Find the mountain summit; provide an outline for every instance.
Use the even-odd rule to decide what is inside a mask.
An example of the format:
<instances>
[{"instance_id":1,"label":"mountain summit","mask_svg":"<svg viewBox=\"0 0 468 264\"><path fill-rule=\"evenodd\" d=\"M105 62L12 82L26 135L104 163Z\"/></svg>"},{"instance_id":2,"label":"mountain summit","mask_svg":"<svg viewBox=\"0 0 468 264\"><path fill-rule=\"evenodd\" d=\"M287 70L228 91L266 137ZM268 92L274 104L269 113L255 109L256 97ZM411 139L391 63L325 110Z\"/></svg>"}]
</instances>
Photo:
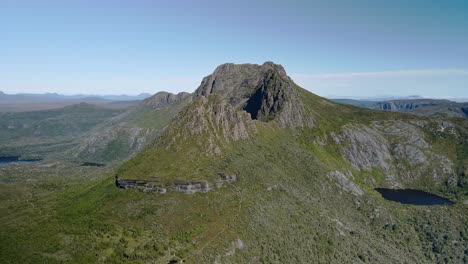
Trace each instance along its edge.
<instances>
[{"instance_id":1,"label":"mountain summit","mask_svg":"<svg viewBox=\"0 0 468 264\"><path fill-rule=\"evenodd\" d=\"M312 126L313 122L311 117L305 114L303 105L298 98L298 94L297 87L287 75L286 72L282 66L271 62L266 62L262 65L250 64L223 64L217 67L215 71L210 75L204 78L201 84L196 90L194 94L197 97L203 96L207 97L213 94L219 95L223 99L230 103L234 109L241 109L250 114L251 119L267 122L276 119L282 126Z\"/></svg>"}]
</instances>

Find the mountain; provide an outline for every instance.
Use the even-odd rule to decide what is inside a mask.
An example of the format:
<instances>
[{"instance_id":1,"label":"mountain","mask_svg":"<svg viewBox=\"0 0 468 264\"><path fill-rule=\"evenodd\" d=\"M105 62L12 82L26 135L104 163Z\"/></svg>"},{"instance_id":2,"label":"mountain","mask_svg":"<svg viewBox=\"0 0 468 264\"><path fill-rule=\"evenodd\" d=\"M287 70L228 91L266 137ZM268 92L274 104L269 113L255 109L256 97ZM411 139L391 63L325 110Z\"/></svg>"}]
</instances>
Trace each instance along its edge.
<instances>
[{"instance_id":1,"label":"mountain","mask_svg":"<svg viewBox=\"0 0 468 264\"><path fill-rule=\"evenodd\" d=\"M261 65L249 64L225 64L218 66L212 74L204 78L193 94L159 93L143 101L139 106L97 126L80 138L80 151L73 150L78 158L126 161L101 168L74 167L68 163L49 168L43 164L31 167L15 165L0 169L0 181L18 184L0 184L2 199L1 232L2 262L103 263L447 263L465 263L468 259L468 121L460 118L439 119L388 111L380 111L339 104L313 94L296 85L281 65L267 62ZM415 189L426 191L449 199L455 204L442 206L421 206L402 204L386 200L376 191L376 187ZM154 133L152 137L129 136L134 129L139 133ZM135 142L144 141L143 147L133 148Z\"/></svg>"},{"instance_id":2,"label":"mountain","mask_svg":"<svg viewBox=\"0 0 468 264\"><path fill-rule=\"evenodd\" d=\"M375 111L337 104L312 94L296 85L281 66L268 62L262 65L242 64L223 64L203 80L193 95L192 102L179 112L153 144L122 165L116 172L116 185L121 188L136 188L159 197L152 217L166 232L166 239L182 232L188 236L185 240L160 239L161 243L174 243L175 258L195 263L204 262L221 262L244 263L254 259L266 263L283 262L306 263L312 259L325 263L361 262L382 263L410 262L425 263L442 262L446 259L463 260L466 247L468 222L457 210L467 211L466 206L460 205L453 208L433 208L429 211L415 207L407 208L383 200L375 191L374 187L407 188L425 190L448 197L460 203L467 198L468 138L466 120L441 121L389 112ZM194 195L185 197L177 192Z\"/></svg>"},{"instance_id":3,"label":"mountain","mask_svg":"<svg viewBox=\"0 0 468 264\"><path fill-rule=\"evenodd\" d=\"M348 99L332 99L332 101L339 103L352 105L362 107L379 110L402 112L405 112L422 116L439 117L453 117L468 118L468 103L459 103L443 99L405 99L381 101L368 101Z\"/></svg>"}]
</instances>

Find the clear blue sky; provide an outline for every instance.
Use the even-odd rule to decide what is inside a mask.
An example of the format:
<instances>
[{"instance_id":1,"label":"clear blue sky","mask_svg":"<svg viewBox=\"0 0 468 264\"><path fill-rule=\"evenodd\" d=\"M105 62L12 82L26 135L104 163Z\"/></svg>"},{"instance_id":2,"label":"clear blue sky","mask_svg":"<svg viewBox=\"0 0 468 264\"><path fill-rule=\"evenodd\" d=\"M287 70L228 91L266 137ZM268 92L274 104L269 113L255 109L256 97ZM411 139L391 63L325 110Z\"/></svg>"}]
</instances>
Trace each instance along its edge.
<instances>
[{"instance_id":1,"label":"clear blue sky","mask_svg":"<svg viewBox=\"0 0 468 264\"><path fill-rule=\"evenodd\" d=\"M136 94L141 92L174 91L193 91L204 77L212 72L217 65L227 62L242 63L260 63L272 61L283 65L290 76L305 88L324 96L423 95L437 97L468 97L468 1L398 1L218 1L182 1L116 0L48 1L0 0L0 90L8 93L25 92L35 93L54 92L69 94L85 93L94 94Z\"/></svg>"}]
</instances>

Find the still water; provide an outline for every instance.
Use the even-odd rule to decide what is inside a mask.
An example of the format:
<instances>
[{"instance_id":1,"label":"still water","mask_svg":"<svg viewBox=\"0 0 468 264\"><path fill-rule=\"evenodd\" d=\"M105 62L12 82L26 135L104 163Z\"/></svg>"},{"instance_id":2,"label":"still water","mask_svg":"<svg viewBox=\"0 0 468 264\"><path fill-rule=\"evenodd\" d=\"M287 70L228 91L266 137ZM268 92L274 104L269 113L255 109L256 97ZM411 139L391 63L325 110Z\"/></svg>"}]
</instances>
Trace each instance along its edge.
<instances>
[{"instance_id":1,"label":"still water","mask_svg":"<svg viewBox=\"0 0 468 264\"><path fill-rule=\"evenodd\" d=\"M381 194L384 199L392 201L399 202L403 204L422 205L450 205L454 203L449 200L439 196L433 194L418 190L408 189L395 189L379 188L374 189Z\"/></svg>"}]
</instances>

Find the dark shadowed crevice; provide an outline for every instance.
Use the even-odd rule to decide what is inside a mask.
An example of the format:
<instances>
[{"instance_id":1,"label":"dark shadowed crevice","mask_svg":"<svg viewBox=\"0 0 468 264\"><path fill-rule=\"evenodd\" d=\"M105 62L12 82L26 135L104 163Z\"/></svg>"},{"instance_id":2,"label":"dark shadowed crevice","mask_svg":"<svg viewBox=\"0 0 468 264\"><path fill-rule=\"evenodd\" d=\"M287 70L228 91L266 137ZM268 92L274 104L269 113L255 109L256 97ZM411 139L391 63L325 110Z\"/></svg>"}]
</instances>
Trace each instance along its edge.
<instances>
[{"instance_id":1,"label":"dark shadowed crevice","mask_svg":"<svg viewBox=\"0 0 468 264\"><path fill-rule=\"evenodd\" d=\"M262 97L263 92L263 88L259 88L248 100L245 107L244 108L245 111L250 114L252 120L257 120L259 111L261 110L263 95Z\"/></svg>"},{"instance_id":2,"label":"dark shadowed crevice","mask_svg":"<svg viewBox=\"0 0 468 264\"><path fill-rule=\"evenodd\" d=\"M258 87L255 92L250 97L247 101L245 107L243 108L246 112L250 114L252 120L259 120L265 122L272 121L275 117L282 109L286 100L285 86L288 85L283 81L274 73L269 73Z\"/></svg>"}]
</instances>

